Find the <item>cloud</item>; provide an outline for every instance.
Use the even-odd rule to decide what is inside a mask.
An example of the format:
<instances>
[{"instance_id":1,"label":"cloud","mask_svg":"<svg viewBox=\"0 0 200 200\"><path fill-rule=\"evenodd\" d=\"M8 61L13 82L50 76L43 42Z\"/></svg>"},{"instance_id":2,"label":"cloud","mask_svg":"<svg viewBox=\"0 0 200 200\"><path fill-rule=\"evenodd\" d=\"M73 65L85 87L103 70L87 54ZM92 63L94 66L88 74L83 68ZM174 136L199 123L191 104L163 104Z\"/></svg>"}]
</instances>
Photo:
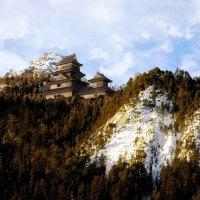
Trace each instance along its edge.
<instances>
[{"instance_id":1,"label":"cloud","mask_svg":"<svg viewBox=\"0 0 200 200\"><path fill-rule=\"evenodd\" d=\"M200 76L200 64L199 51L196 50L195 52L195 50L189 54L183 56L180 66L181 66L181 68L189 72L193 77L198 76Z\"/></svg>"},{"instance_id":2,"label":"cloud","mask_svg":"<svg viewBox=\"0 0 200 200\"><path fill-rule=\"evenodd\" d=\"M189 74L194 77L200 76L200 65L197 61L193 60L183 60L180 68L191 73Z\"/></svg>"},{"instance_id":3,"label":"cloud","mask_svg":"<svg viewBox=\"0 0 200 200\"><path fill-rule=\"evenodd\" d=\"M1 41L6 39L10 38L14 39L19 38L25 35L28 29L28 24L26 16L21 12L22 8L19 9L20 5L23 6L19 3L18 5L15 1L11 0L7 0L9 1L4 1L1 6L1 13L0 22L1 20L0 27L0 35ZM26 6L26 4L23 0L24 6Z\"/></svg>"},{"instance_id":4,"label":"cloud","mask_svg":"<svg viewBox=\"0 0 200 200\"><path fill-rule=\"evenodd\" d=\"M100 71L111 76L121 76L123 75L132 67L133 63L133 54L129 52L127 53L125 53L118 62L117 62L105 67L103 66L100 67Z\"/></svg>"},{"instance_id":5,"label":"cloud","mask_svg":"<svg viewBox=\"0 0 200 200\"><path fill-rule=\"evenodd\" d=\"M96 49L92 49L90 53L90 59L97 60L108 60L109 58L109 56L107 52L100 48L94 48Z\"/></svg>"},{"instance_id":6,"label":"cloud","mask_svg":"<svg viewBox=\"0 0 200 200\"><path fill-rule=\"evenodd\" d=\"M16 54L5 51L0 51L0 74L3 75L7 72L11 71L9 70L11 69L15 69L13 70L18 71L24 68L27 64L23 59L23 58L20 57Z\"/></svg>"},{"instance_id":7,"label":"cloud","mask_svg":"<svg viewBox=\"0 0 200 200\"><path fill-rule=\"evenodd\" d=\"M193 48L199 49L200 47L194 47L199 41L198 36L200 29L200 4L199 0L193 0L188 3L188 0L176 0L172 1L166 0L161 1L157 0L93 0L46 0L42 1L36 0L31 1L23 0L3 0L0 19L0 51L9 53L16 56L26 62L35 59L35 56L45 52L55 50L65 54L77 52L80 61L84 60L84 65L88 66L92 63L93 67L111 76L120 78L125 83L129 74L147 70L154 66L159 66L164 69L175 69L177 65L188 64L194 62L198 65L199 59L195 56L188 56L194 53ZM190 67L191 73L196 72L194 67ZM18 68L13 59L12 66ZM6 64L1 57L0 64Z\"/></svg>"},{"instance_id":8,"label":"cloud","mask_svg":"<svg viewBox=\"0 0 200 200\"><path fill-rule=\"evenodd\" d=\"M193 76L200 76L200 59L199 55L200 47L200 25L197 25L195 28L195 33L193 38L193 42L190 45L190 47L186 53L181 56L180 65L181 68L187 71Z\"/></svg>"}]
</instances>

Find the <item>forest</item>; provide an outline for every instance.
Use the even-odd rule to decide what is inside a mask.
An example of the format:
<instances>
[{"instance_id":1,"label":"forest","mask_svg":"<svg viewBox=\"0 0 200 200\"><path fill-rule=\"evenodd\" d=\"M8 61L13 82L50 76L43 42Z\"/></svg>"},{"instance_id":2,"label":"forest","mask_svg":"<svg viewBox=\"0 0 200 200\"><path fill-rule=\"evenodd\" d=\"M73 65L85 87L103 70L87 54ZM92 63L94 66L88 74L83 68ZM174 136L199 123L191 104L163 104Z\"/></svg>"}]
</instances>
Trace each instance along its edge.
<instances>
[{"instance_id":1,"label":"forest","mask_svg":"<svg viewBox=\"0 0 200 200\"><path fill-rule=\"evenodd\" d=\"M106 172L105 161L106 158L102 155L100 159L93 161L90 160L90 155L82 154L80 147L83 142L97 129L101 126L118 111L121 106L133 99L137 100L138 94L149 86L154 86L154 93L159 89L167 92L169 97L173 103L173 107L172 111L176 116L177 129L181 129L186 114L191 116L200 106L200 77L191 78L189 75L173 73L169 71L163 71L158 68L154 68L149 72L137 75L129 80L125 86L118 88L113 97L107 97L101 96L95 99L85 100L80 97L76 96L67 99L63 98L45 100L41 93L41 86L43 82L48 80L48 77L36 77L31 73L14 76L7 76L0 79L8 85L0 92L0 199L4 200L11 199L57 199L80 200L136 200L148 198L157 200L162 199L172 199L176 200L183 199L188 199L196 200L200 199L200 155L198 150L194 144L191 148L195 152L189 162L186 160L180 160L177 156L173 161L171 165L163 166L159 180L153 180L151 173L146 170L144 164L136 162L131 164L121 160L111 168L110 173Z\"/></svg>"}]
</instances>

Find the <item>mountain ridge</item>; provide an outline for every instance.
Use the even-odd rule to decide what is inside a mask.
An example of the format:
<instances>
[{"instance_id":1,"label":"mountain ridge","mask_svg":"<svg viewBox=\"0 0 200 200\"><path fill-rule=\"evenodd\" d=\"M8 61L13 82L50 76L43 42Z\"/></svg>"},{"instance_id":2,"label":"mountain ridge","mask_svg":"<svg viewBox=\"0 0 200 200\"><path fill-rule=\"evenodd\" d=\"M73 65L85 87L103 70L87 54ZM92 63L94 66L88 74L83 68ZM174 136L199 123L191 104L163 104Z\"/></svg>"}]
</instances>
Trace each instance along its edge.
<instances>
[{"instance_id":1,"label":"mountain ridge","mask_svg":"<svg viewBox=\"0 0 200 200\"><path fill-rule=\"evenodd\" d=\"M169 71L163 71L158 68L154 68L148 72L137 75L129 80L125 86L118 88L113 97L101 96L97 98L85 100L76 95L68 99L63 98L46 100L40 94L40 87L44 77L33 76L33 72L12 77L4 78L8 84L0 93L0 196L4 199L72 199L76 200L85 199L105 199L109 200L144 199L199 199L200 195L200 155L199 151L200 133L199 123L200 119L200 77L192 78L188 76L176 75ZM102 152L106 156L101 156Z\"/></svg>"}]
</instances>

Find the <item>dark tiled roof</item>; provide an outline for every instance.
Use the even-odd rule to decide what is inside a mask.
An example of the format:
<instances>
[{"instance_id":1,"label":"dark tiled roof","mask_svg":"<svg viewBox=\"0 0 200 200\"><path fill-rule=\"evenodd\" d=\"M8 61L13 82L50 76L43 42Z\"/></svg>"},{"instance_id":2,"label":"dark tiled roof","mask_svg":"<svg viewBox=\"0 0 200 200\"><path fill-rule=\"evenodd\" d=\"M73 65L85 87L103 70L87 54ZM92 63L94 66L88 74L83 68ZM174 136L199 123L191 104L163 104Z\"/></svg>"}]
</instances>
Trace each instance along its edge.
<instances>
[{"instance_id":1,"label":"dark tiled roof","mask_svg":"<svg viewBox=\"0 0 200 200\"><path fill-rule=\"evenodd\" d=\"M91 79L88 81L92 83L93 82L102 81L111 82L113 81L109 79L102 74L98 72L97 72L95 76Z\"/></svg>"},{"instance_id":2,"label":"dark tiled roof","mask_svg":"<svg viewBox=\"0 0 200 200\"><path fill-rule=\"evenodd\" d=\"M57 66L60 65L71 63L74 63L80 66L82 66L82 64L77 61L76 55L74 52L74 54L67 56L63 57L63 58L59 63L58 61Z\"/></svg>"}]
</instances>

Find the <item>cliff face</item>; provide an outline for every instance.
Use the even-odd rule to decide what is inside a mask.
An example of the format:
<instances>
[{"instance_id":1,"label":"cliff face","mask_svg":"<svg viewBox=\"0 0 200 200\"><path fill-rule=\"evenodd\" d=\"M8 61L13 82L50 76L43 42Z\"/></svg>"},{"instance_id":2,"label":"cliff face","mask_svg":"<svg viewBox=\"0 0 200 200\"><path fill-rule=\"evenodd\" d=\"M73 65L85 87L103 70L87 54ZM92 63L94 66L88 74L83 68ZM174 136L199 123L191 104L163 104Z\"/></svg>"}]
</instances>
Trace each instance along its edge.
<instances>
[{"instance_id":1,"label":"cliff face","mask_svg":"<svg viewBox=\"0 0 200 200\"><path fill-rule=\"evenodd\" d=\"M198 149L200 146L200 110L195 111L192 116L186 116L183 127L177 127L176 122L176 114L172 114L172 101L168 99L168 94L160 90L156 90L156 96L154 96L153 86L149 86L145 91L142 91L137 99L133 99L127 104L123 105L120 109L106 124L96 131L95 136L91 136L85 145L86 150L92 155L92 159L98 158L103 154L106 158L106 167L108 172L112 166L118 162L119 158L130 163L144 162L147 170L152 172L153 178L159 178L161 167L171 163L175 156L175 155L180 158L189 160L193 152L191 147L194 143Z\"/></svg>"}]
</instances>

